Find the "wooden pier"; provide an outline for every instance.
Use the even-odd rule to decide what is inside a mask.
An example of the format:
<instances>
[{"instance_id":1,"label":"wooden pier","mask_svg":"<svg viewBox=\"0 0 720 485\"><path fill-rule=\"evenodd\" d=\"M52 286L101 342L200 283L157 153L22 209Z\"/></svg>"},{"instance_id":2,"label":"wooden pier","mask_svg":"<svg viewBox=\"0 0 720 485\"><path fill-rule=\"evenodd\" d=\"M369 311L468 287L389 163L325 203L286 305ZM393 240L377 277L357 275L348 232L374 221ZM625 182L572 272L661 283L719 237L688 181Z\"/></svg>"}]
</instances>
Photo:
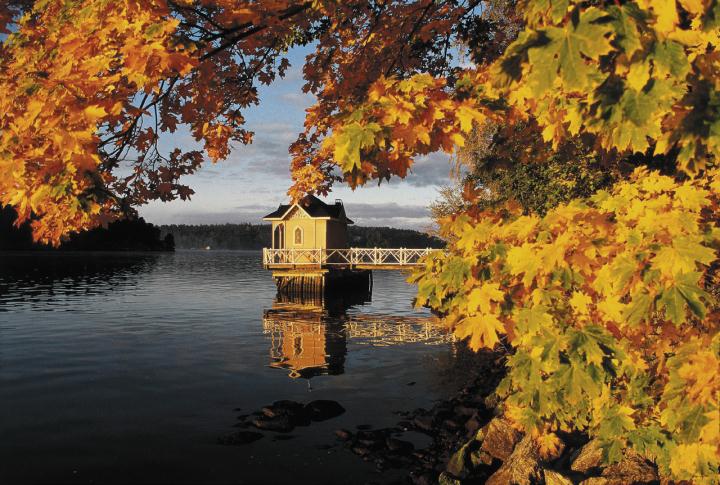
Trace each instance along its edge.
<instances>
[{"instance_id":1,"label":"wooden pier","mask_svg":"<svg viewBox=\"0 0 720 485\"><path fill-rule=\"evenodd\" d=\"M271 271L280 293L293 294L337 292L344 291L372 291L372 270L409 270L421 264L421 259L436 250L432 249L417 249L399 248L395 249L373 248L323 249L272 249L264 248L263 253L263 266Z\"/></svg>"},{"instance_id":2,"label":"wooden pier","mask_svg":"<svg viewBox=\"0 0 720 485\"><path fill-rule=\"evenodd\" d=\"M419 265L422 258L437 250L428 248L418 249L398 248L394 249L374 248L320 249L272 249L264 248L263 253L263 263L265 268L274 270L285 269L320 269L381 270L398 270L409 269Z\"/></svg>"}]
</instances>

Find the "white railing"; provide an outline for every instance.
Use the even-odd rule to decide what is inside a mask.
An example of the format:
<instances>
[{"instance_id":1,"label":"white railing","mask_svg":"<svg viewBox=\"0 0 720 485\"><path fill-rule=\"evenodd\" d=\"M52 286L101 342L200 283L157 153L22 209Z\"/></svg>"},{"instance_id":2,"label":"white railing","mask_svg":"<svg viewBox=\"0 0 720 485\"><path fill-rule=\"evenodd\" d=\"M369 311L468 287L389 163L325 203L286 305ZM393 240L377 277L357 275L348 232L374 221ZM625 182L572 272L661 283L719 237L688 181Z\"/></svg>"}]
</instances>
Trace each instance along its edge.
<instances>
[{"instance_id":1,"label":"white railing","mask_svg":"<svg viewBox=\"0 0 720 485\"><path fill-rule=\"evenodd\" d=\"M421 258L437 250L429 248L421 249L397 248L390 249L380 248L316 249L273 249L263 248L263 264L266 266L282 265L315 266L319 267L328 266L415 266L420 264Z\"/></svg>"}]
</instances>

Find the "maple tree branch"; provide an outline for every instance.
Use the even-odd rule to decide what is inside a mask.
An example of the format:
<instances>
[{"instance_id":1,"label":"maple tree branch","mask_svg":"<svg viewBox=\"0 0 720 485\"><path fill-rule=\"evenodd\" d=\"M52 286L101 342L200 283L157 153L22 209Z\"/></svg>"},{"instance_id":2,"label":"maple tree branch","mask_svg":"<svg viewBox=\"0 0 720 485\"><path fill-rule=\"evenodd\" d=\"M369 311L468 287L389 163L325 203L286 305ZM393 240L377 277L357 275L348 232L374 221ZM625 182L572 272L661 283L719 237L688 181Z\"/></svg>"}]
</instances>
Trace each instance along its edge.
<instances>
[{"instance_id":1,"label":"maple tree branch","mask_svg":"<svg viewBox=\"0 0 720 485\"><path fill-rule=\"evenodd\" d=\"M407 43L403 44L403 48L398 52L398 54L387 69L385 75L390 76L393 70L397 64L400 60L405 49L405 45L411 45L410 43L414 34L415 34L420 27L425 17L435 3L434 1L430 0L426 6L424 7L420 16L415 22L410 32L407 36Z\"/></svg>"},{"instance_id":2,"label":"maple tree branch","mask_svg":"<svg viewBox=\"0 0 720 485\"><path fill-rule=\"evenodd\" d=\"M200 9L195 9L191 7L178 4L178 3L173 0L169 0L168 4L172 7L180 11L189 12L196 15L204 20L220 31L226 32L231 29L229 29L219 24L209 15L208 15Z\"/></svg>"},{"instance_id":3,"label":"maple tree branch","mask_svg":"<svg viewBox=\"0 0 720 485\"><path fill-rule=\"evenodd\" d=\"M200 60L203 61L233 46L239 41L263 31L268 28L268 24L263 24L251 28L237 35L231 37L207 53L201 56ZM311 2L304 2L304 3L288 8L284 13L278 16L278 20L286 20L306 10L311 6ZM247 25L245 24L237 29L238 30L232 29L226 33L233 33ZM226 37L223 35L218 38Z\"/></svg>"},{"instance_id":4,"label":"maple tree branch","mask_svg":"<svg viewBox=\"0 0 720 485\"><path fill-rule=\"evenodd\" d=\"M109 169L115 167L121 158L122 153L130 146L136 130L145 113L148 109L156 107L159 102L168 96L179 79L179 75L171 78L165 91L159 95L149 104L145 107L145 103L150 95L145 93L138 109L138 113L127 128L119 133L108 138L100 143L100 148L115 140L122 140L118 147L107 155L106 162L103 167Z\"/></svg>"}]
</instances>

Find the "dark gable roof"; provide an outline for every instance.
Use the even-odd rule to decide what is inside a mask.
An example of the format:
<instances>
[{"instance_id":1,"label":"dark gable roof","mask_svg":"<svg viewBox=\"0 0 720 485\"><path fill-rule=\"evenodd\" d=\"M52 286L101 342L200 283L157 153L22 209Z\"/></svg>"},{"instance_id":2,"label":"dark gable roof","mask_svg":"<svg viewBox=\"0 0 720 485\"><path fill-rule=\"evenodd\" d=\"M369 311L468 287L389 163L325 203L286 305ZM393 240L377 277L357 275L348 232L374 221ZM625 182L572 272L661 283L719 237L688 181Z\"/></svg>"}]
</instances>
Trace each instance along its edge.
<instances>
[{"instance_id":1,"label":"dark gable roof","mask_svg":"<svg viewBox=\"0 0 720 485\"><path fill-rule=\"evenodd\" d=\"M287 205L281 204L278 208L278 209L264 216L263 219L272 218L278 218L285 214L287 211L291 206L292 205Z\"/></svg>"},{"instance_id":2,"label":"dark gable roof","mask_svg":"<svg viewBox=\"0 0 720 485\"><path fill-rule=\"evenodd\" d=\"M324 217L328 217L336 219L340 219L343 214L343 205L339 201L332 205L327 204L318 198L312 195L307 195L297 203L312 217L317 218ZM278 209L267 215L262 219L275 218L279 218L286 214L288 210L292 207L292 204L281 204ZM345 216L348 224L353 224L353 222Z\"/></svg>"}]
</instances>

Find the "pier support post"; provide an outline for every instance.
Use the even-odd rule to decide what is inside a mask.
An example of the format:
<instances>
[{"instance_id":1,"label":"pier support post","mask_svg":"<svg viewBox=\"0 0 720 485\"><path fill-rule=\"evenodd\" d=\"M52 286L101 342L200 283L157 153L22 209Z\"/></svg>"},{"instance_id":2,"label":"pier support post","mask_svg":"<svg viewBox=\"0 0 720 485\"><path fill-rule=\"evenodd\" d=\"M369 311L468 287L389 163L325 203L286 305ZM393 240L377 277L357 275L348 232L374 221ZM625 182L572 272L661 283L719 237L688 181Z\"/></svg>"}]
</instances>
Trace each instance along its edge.
<instances>
[{"instance_id":1,"label":"pier support post","mask_svg":"<svg viewBox=\"0 0 720 485\"><path fill-rule=\"evenodd\" d=\"M340 270L324 270L303 272L296 270L285 270L272 272L279 293L290 295L323 295L327 293L335 293L353 291L372 292L372 272L368 270L355 270L344 269Z\"/></svg>"}]
</instances>

